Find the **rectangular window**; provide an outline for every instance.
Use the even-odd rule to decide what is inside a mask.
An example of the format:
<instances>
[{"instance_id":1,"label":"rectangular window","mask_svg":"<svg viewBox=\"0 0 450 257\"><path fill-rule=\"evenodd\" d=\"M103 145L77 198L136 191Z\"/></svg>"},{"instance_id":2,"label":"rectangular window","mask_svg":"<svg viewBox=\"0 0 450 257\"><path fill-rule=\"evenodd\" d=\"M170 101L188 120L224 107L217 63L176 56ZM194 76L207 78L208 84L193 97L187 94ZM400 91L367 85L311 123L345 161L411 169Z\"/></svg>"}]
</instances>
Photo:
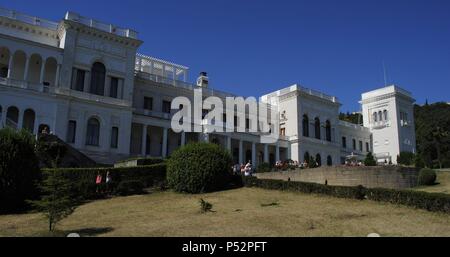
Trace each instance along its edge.
<instances>
[{"instance_id":1,"label":"rectangular window","mask_svg":"<svg viewBox=\"0 0 450 257\"><path fill-rule=\"evenodd\" d=\"M354 139L352 140L353 146L353 150L356 150L356 140Z\"/></svg>"},{"instance_id":2,"label":"rectangular window","mask_svg":"<svg viewBox=\"0 0 450 257\"><path fill-rule=\"evenodd\" d=\"M72 86L71 88L78 91L84 91L85 72L86 71L74 68L73 70L72 79Z\"/></svg>"},{"instance_id":3,"label":"rectangular window","mask_svg":"<svg viewBox=\"0 0 450 257\"><path fill-rule=\"evenodd\" d=\"M110 92L110 97L117 98L118 96L118 91L119 79L115 77L111 77Z\"/></svg>"},{"instance_id":4,"label":"rectangular window","mask_svg":"<svg viewBox=\"0 0 450 257\"><path fill-rule=\"evenodd\" d=\"M144 97L144 109L147 110L152 110L153 104L153 98L151 97Z\"/></svg>"},{"instance_id":5,"label":"rectangular window","mask_svg":"<svg viewBox=\"0 0 450 257\"><path fill-rule=\"evenodd\" d=\"M162 111L165 113L170 113L171 109L171 102L169 101L163 100L162 107Z\"/></svg>"},{"instance_id":6,"label":"rectangular window","mask_svg":"<svg viewBox=\"0 0 450 257\"><path fill-rule=\"evenodd\" d=\"M370 143L366 142L366 152L369 152L370 150L369 144Z\"/></svg>"},{"instance_id":7,"label":"rectangular window","mask_svg":"<svg viewBox=\"0 0 450 257\"><path fill-rule=\"evenodd\" d=\"M245 128L248 129L250 128L250 121L247 117L245 121L246 123L245 124Z\"/></svg>"},{"instance_id":8,"label":"rectangular window","mask_svg":"<svg viewBox=\"0 0 450 257\"><path fill-rule=\"evenodd\" d=\"M117 148L118 146L118 127L112 127L111 138L111 148Z\"/></svg>"},{"instance_id":9,"label":"rectangular window","mask_svg":"<svg viewBox=\"0 0 450 257\"><path fill-rule=\"evenodd\" d=\"M69 120L68 124L67 139L67 143L75 143L76 129L76 121L72 120Z\"/></svg>"},{"instance_id":10,"label":"rectangular window","mask_svg":"<svg viewBox=\"0 0 450 257\"><path fill-rule=\"evenodd\" d=\"M342 147L345 148L347 147L346 142L346 137L342 137Z\"/></svg>"},{"instance_id":11,"label":"rectangular window","mask_svg":"<svg viewBox=\"0 0 450 257\"><path fill-rule=\"evenodd\" d=\"M285 128L280 128L280 135L285 136L286 135L285 132Z\"/></svg>"},{"instance_id":12,"label":"rectangular window","mask_svg":"<svg viewBox=\"0 0 450 257\"><path fill-rule=\"evenodd\" d=\"M363 142L361 141L359 141L359 150L362 151L363 151Z\"/></svg>"}]
</instances>

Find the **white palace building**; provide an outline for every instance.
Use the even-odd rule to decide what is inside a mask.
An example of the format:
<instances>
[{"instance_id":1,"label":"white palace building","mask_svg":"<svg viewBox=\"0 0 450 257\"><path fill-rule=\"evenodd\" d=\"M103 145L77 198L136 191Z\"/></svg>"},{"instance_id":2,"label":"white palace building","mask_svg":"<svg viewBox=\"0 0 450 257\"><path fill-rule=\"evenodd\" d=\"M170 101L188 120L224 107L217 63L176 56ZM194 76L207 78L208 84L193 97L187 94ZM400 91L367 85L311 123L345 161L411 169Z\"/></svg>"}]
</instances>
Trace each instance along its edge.
<instances>
[{"instance_id":1,"label":"white palace building","mask_svg":"<svg viewBox=\"0 0 450 257\"><path fill-rule=\"evenodd\" d=\"M210 134L189 132L175 133L171 128L171 118L175 111L171 109L171 100L179 95L193 99L194 89L201 89L204 97L213 95L222 98L234 95L208 88L206 73L202 73L196 84L188 83L188 67L137 53L138 48L143 42L138 39L136 31L104 23L68 11L59 23L0 8L0 127L24 128L36 134L46 129L98 162L109 163L132 156L166 157L178 147L189 142L205 140L221 144L231 152L235 162L243 163L250 160L257 165L263 162L273 163L277 160L293 159L300 162L309 156L316 158L321 165L339 165L348 155L356 155L362 158L371 150L380 161L391 161L396 164L396 156L402 151L415 152L415 136L413 110L414 100L409 92L396 86L389 86L362 94L361 102L364 126L338 120L340 103L336 97L295 85L261 96L258 100L275 109L279 116L279 139L271 144L261 143L259 134L247 132L219 132Z\"/></svg>"}]
</instances>

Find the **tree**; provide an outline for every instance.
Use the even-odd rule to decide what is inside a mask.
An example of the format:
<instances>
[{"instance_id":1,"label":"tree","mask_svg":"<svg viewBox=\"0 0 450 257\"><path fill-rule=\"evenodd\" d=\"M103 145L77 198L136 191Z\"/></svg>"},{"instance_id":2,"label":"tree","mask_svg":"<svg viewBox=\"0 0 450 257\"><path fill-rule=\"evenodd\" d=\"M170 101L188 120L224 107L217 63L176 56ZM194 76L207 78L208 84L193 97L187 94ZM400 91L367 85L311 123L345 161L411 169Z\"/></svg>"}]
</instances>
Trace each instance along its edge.
<instances>
[{"instance_id":1,"label":"tree","mask_svg":"<svg viewBox=\"0 0 450 257\"><path fill-rule=\"evenodd\" d=\"M368 152L364 161L364 165L367 166L376 166L376 164L377 164L375 159L371 152Z\"/></svg>"},{"instance_id":2,"label":"tree","mask_svg":"<svg viewBox=\"0 0 450 257\"><path fill-rule=\"evenodd\" d=\"M449 137L449 131L442 128L443 127L437 126L432 132L432 136L434 144L436 146L437 160L438 164L439 162L439 168L442 169L442 157L441 150L443 143L443 141Z\"/></svg>"},{"instance_id":3,"label":"tree","mask_svg":"<svg viewBox=\"0 0 450 257\"><path fill-rule=\"evenodd\" d=\"M75 210L76 206L76 201L71 199L71 184L69 180L64 177L63 173L56 169L46 170L45 179L41 182L40 188L43 194L40 200L30 202L48 218L49 231L53 231L57 223L63 219L71 214Z\"/></svg>"},{"instance_id":4,"label":"tree","mask_svg":"<svg viewBox=\"0 0 450 257\"><path fill-rule=\"evenodd\" d=\"M26 199L37 199L39 194L37 184L41 178L38 159L35 153L35 141L33 135L25 130L17 131L10 128L0 129L0 212L9 212L22 210L27 207Z\"/></svg>"},{"instance_id":5,"label":"tree","mask_svg":"<svg viewBox=\"0 0 450 257\"><path fill-rule=\"evenodd\" d=\"M41 162L47 167L57 168L61 162L67 151L67 147L63 144L56 140L52 140L52 135L41 135L38 139L36 150L38 156Z\"/></svg>"}]
</instances>

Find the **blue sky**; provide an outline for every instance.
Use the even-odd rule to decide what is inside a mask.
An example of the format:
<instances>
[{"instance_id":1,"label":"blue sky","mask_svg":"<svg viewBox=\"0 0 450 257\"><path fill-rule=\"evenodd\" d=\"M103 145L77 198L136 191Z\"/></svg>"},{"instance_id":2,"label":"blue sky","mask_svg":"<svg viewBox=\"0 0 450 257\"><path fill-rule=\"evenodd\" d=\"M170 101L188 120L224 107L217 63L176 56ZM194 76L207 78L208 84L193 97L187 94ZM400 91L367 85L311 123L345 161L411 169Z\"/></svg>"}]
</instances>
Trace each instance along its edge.
<instances>
[{"instance_id":1,"label":"blue sky","mask_svg":"<svg viewBox=\"0 0 450 257\"><path fill-rule=\"evenodd\" d=\"M297 83L338 97L342 103L342 111L354 111L360 108L358 103L361 93L384 85L383 61L386 67L388 84L394 83L412 92L418 103L441 101L450 101L450 0L361 0L259 1L253 0L229 1L175 1L99 1L69 0L49 1L32 1L15 0L0 3L3 7L54 20L60 20L68 9L83 15L120 26L134 29L139 32L139 38L145 42L138 51L190 67L190 80L194 81L199 71L208 71L212 88L247 96L258 96Z\"/></svg>"}]
</instances>

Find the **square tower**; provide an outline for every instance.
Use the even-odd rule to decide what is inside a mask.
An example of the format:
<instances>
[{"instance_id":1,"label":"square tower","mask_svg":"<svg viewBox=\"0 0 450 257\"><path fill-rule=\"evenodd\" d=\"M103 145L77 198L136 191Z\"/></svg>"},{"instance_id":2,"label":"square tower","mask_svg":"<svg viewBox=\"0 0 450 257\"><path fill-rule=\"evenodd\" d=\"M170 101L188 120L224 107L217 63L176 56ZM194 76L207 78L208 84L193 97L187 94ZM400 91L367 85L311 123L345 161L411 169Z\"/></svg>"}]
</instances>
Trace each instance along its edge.
<instances>
[{"instance_id":1,"label":"square tower","mask_svg":"<svg viewBox=\"0 0 450 257\"><path fill-rule=\"evenodd\" d=\"M411 93L394 85L367 92L362 94L362 99L361 101L364 120L364 126L369 128L372 134L373 148L373 153L379 162L388 162L397 163L397 156L402 152L409 152L416 153L416 148L415 131L413 105L415 101L412 97Z\"/></svg>"}]
</instances>

